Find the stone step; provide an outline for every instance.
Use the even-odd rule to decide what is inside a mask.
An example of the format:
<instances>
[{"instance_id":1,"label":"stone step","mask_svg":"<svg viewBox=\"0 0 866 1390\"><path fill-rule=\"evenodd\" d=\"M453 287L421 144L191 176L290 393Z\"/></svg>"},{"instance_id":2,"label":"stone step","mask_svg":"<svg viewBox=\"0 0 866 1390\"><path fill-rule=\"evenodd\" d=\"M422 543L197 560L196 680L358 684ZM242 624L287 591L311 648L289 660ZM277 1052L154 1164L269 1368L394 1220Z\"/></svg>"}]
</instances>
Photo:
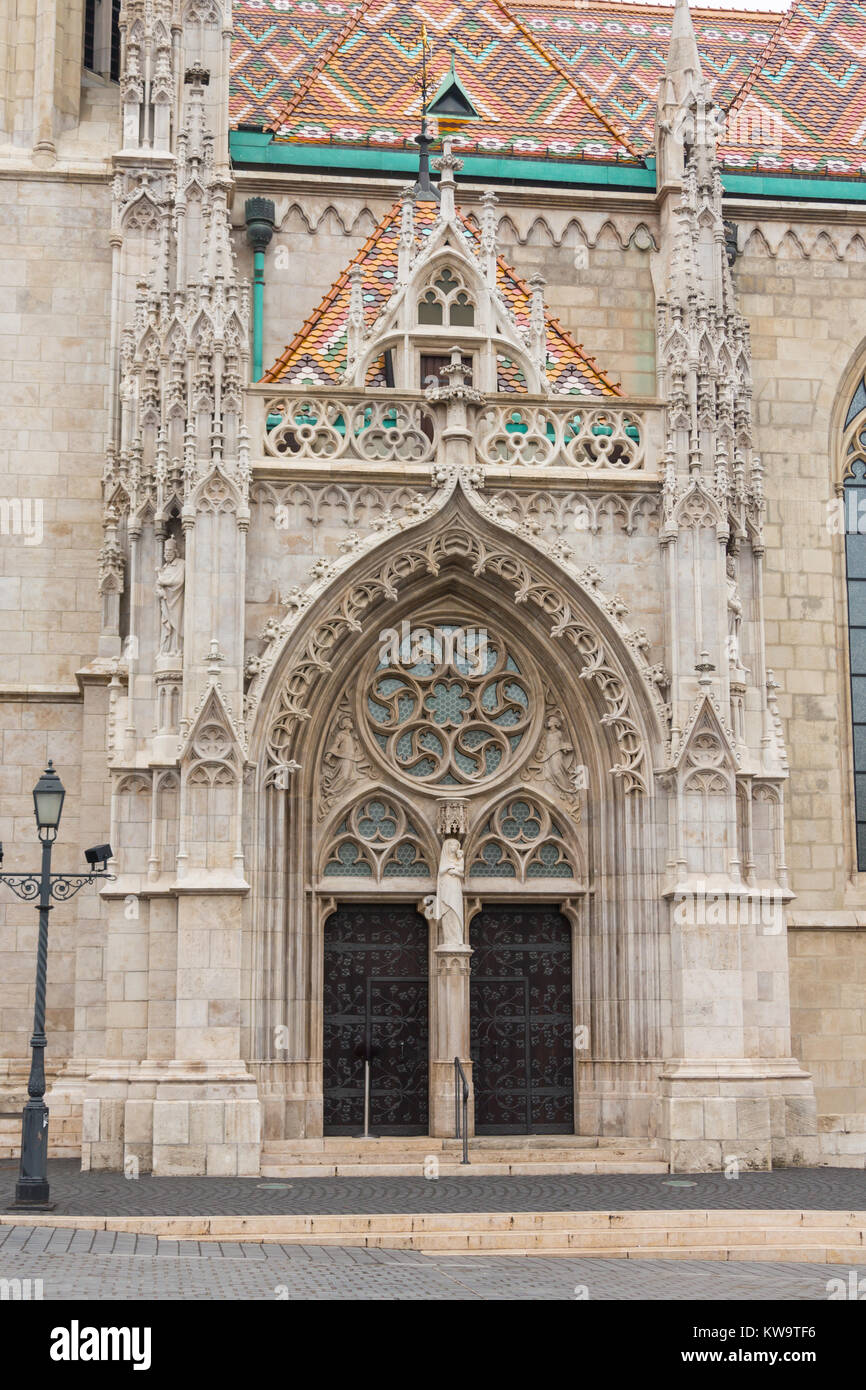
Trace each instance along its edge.
<instances>
[{"instance_id":1,"label":"stone step","mask_svg":"<svg viewBox=\"0 0 866 1390\"><path fill-rule=\"evenodd\" d=\"M462 1164L462 1145L460 1140L422 1137L403 1139L393 1136L367 1140L331 1137L325 1139L266 1142L262 1155L261 1176L268 1178L287 1178L307 1176L429 1176L430 1161L435 1158L438 1176L552 1175L587 1174L607 1172L664 1173L669 1170L656 1145L646 1140L613 1140L584 1136L527 1136L484 1136L469 1140L469 1165Z\"/></svg>"},{"instance_id":2,"label":"stone step","mask_svg":"<svg viewBox=\"0 0 866 1390\"><path fill-rule=\"evenodd\" d=\"M335 1153L375 1147L376 1152L417 1150L426 1153L441 1150L460 1150L463 1141L451 1137L413 1136L389 1136L372 1136L367 1140L360 1136L332 1136L304 1139L274 1140L266 1139L264 1146L266 1151L283 1152ZM472 1136L469 1141L471 1149L588 1149L613 1147L627 1151L657 1147L654 1141L645 1139L633 1139L610 1136L562 1135L530 1135Z\"/></svg>"},{"instance_id":3,"label":"stone step","mask_svg":"<svg viewBox=\"0 0 866 1390\"><path fill-rule=\"evenodd\" d=\"M771 1210L693 1210L681 1211L368 1214L348 1214L193 1217L96 1217L28 1216L27 1225L153 1234L164 1238L408 1249L431 1254L447 1253L734 1260L778 1260L866 1265L866 1212ZM0 1225L21 1224L21 1215L2 1214Z\"/></svg>"},{"instance_id":4,"label":"stone step","mask_svg":"<svg viewBox=\"0 0 866 1390\"><path fill-rule=\"evenodd\" d=\"M281 1147L266 1145L263 1151L264 1161L319 1164L361 1162L384 1164L416 1161L423 1162L429 1155L448 1162L459 1162L462 1156L462 1149L459 1144L446 1148L430 1146L414 1150L396 1149L382 1149L358 1146L315 1152L294 1150L291 1146ZM479 1148L470 1144L468 1151L470 1160L490 1163L501 1162L590 1162L604 1158L649 1161L661 1158L659 1150L652 1146L625 1148L618 1145L602 1146L590 1149L538 1149L533 1146L524 1149L502 1148Z\"/></svg>"},{"instance_id":5,"label":"stone step","mask_svg":"<svg viewBox=\"0 0 866 1390\"><path fill-rule=\"evenodd\" d=\"M634 1174L639 1173L668 1174L668 1164L662 1160L637 1160L632 1158L555 1161L519 1161L511 1159L495 1162L473 1159L468 1165L438 1155L437 1177L468 1176L480 1177L501 1176L549 1176L588 1175L606 1173ZM363 1161L288 1163L262 1159L261 1176L268 1179L281 1179L323 1177L409 1177L430 1176L420 1159L413 1162L374 1163Z\"/></svg>"}]
</instances>

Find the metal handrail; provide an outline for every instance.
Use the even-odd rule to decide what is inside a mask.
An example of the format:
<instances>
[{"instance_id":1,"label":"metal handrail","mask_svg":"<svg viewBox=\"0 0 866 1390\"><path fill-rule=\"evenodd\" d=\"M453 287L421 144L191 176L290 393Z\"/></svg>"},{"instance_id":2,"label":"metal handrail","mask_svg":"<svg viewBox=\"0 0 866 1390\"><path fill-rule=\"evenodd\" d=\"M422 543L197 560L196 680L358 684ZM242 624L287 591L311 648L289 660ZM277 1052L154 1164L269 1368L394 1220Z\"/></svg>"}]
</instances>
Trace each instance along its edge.
<instances>
[{"instance_id":1,"label":"metal handrail","mask_svg":"<svg viewBox=\"0 0 866 1390\"><path fill-rule=\"evenodd\" d=\"M455 1057L454 1061L455 1075L455 1138L461 1138L461 1096L458 1090L458 1079L462 1084L462 1131L463 1149L462 1164L469 1164L468 1147L468 1113L469 1083L459 1058Z\"/></svg>"}]
</instances>

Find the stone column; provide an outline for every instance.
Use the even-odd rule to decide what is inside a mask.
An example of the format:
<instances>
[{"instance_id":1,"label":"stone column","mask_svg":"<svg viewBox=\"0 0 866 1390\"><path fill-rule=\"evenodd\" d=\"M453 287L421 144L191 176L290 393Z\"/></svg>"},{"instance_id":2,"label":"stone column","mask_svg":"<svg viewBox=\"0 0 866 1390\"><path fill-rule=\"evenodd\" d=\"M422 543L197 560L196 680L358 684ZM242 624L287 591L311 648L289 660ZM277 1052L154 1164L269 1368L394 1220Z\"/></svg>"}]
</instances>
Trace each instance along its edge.
<instances>
[{"instance_id":1,"label":"stone column","mask_svg":"<svg viewBox=\"0 0 866 1390\"><path fill-rule=\"evenodd\" d=\"M456 1092L454 1058L459 1057L471 1088L472 1070L469 1058L470 1033L469 986L471 948L466 945L462 947L437 946L433 952L433 999L434 1021L433 1033L436 1056L431 1065L430 1092L430 1134L439 1137L455 1137L455 1096ZM472 1094L468 1115L469 1134L474 1132Z\"/></svg>"}]
</instances>

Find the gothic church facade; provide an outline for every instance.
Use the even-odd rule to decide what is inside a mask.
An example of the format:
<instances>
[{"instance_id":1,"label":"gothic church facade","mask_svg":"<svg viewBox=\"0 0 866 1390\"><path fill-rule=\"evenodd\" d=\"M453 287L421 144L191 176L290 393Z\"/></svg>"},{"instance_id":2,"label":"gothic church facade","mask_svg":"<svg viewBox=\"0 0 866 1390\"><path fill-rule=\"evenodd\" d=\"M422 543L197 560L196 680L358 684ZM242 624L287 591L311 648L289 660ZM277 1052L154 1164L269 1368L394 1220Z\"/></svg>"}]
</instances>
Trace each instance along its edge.
<instances>
[{"instance_id":1,"label":"gothic church facade","mask_svg":"<svg viewBox=\"0 0 866 1390\"><path fill-rule=\"evenodd\" d=\"M0 171L4 180L0 535L0 834L10 872L35 862L30 788L50 757L69 791L55 858L72 871L86 842L110 840L112 880L52 912L48 998L50 1150L99 1169L242 1175L363 1127L366 1077L373 1133L439 1139L453 1135L461 1062L476 1135L574 1135L688 1170L866 1161L866 530L858 521L866 474L866 160L856 114L866 91L866 28L852 0L774 15L644 5L300 3L278 0L126 0L120 5L20 1L0 37ZM12 1152L26 1083L35 950L35 913L6 893L0 907L0 1141Z\"/></svg>"}]
</instances>

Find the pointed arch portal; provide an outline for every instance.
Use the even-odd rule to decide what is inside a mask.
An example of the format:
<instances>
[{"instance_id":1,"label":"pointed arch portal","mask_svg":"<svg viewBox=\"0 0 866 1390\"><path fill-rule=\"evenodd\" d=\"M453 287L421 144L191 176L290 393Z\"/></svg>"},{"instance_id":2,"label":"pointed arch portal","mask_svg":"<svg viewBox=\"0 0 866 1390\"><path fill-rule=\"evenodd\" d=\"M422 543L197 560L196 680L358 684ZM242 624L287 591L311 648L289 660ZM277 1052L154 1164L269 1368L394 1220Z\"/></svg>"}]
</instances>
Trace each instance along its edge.
<instances>
[{"instance_id":1,"label":"pointed arch portal","mask_svg":"<svg viewBox=\"0 0 866 1390\"><path fill-rule=\"evenodd\" d=\"M453 1131L453 1057L472 1067L479 1132L598 1132L598 1096L627 1070L629 1093L641 1093L660 1050L661 998L651 771L656 733L650 699L629 649L595 599L517 536L504 536L458 492L440 512L336 575L289 635L259 696L252 754L258 764L252 843L262 845L256 878L254 1037L263 1094L273 1093L277 1124L286 1134L361 1133L364 1119L364 1061L370 1060L373 1132L449 1134ZM459 842L458 925L448 921L442 864ZM285 1021L287 1060L275 1054L271 1040Z\"/></svg>"}]
</instances>

